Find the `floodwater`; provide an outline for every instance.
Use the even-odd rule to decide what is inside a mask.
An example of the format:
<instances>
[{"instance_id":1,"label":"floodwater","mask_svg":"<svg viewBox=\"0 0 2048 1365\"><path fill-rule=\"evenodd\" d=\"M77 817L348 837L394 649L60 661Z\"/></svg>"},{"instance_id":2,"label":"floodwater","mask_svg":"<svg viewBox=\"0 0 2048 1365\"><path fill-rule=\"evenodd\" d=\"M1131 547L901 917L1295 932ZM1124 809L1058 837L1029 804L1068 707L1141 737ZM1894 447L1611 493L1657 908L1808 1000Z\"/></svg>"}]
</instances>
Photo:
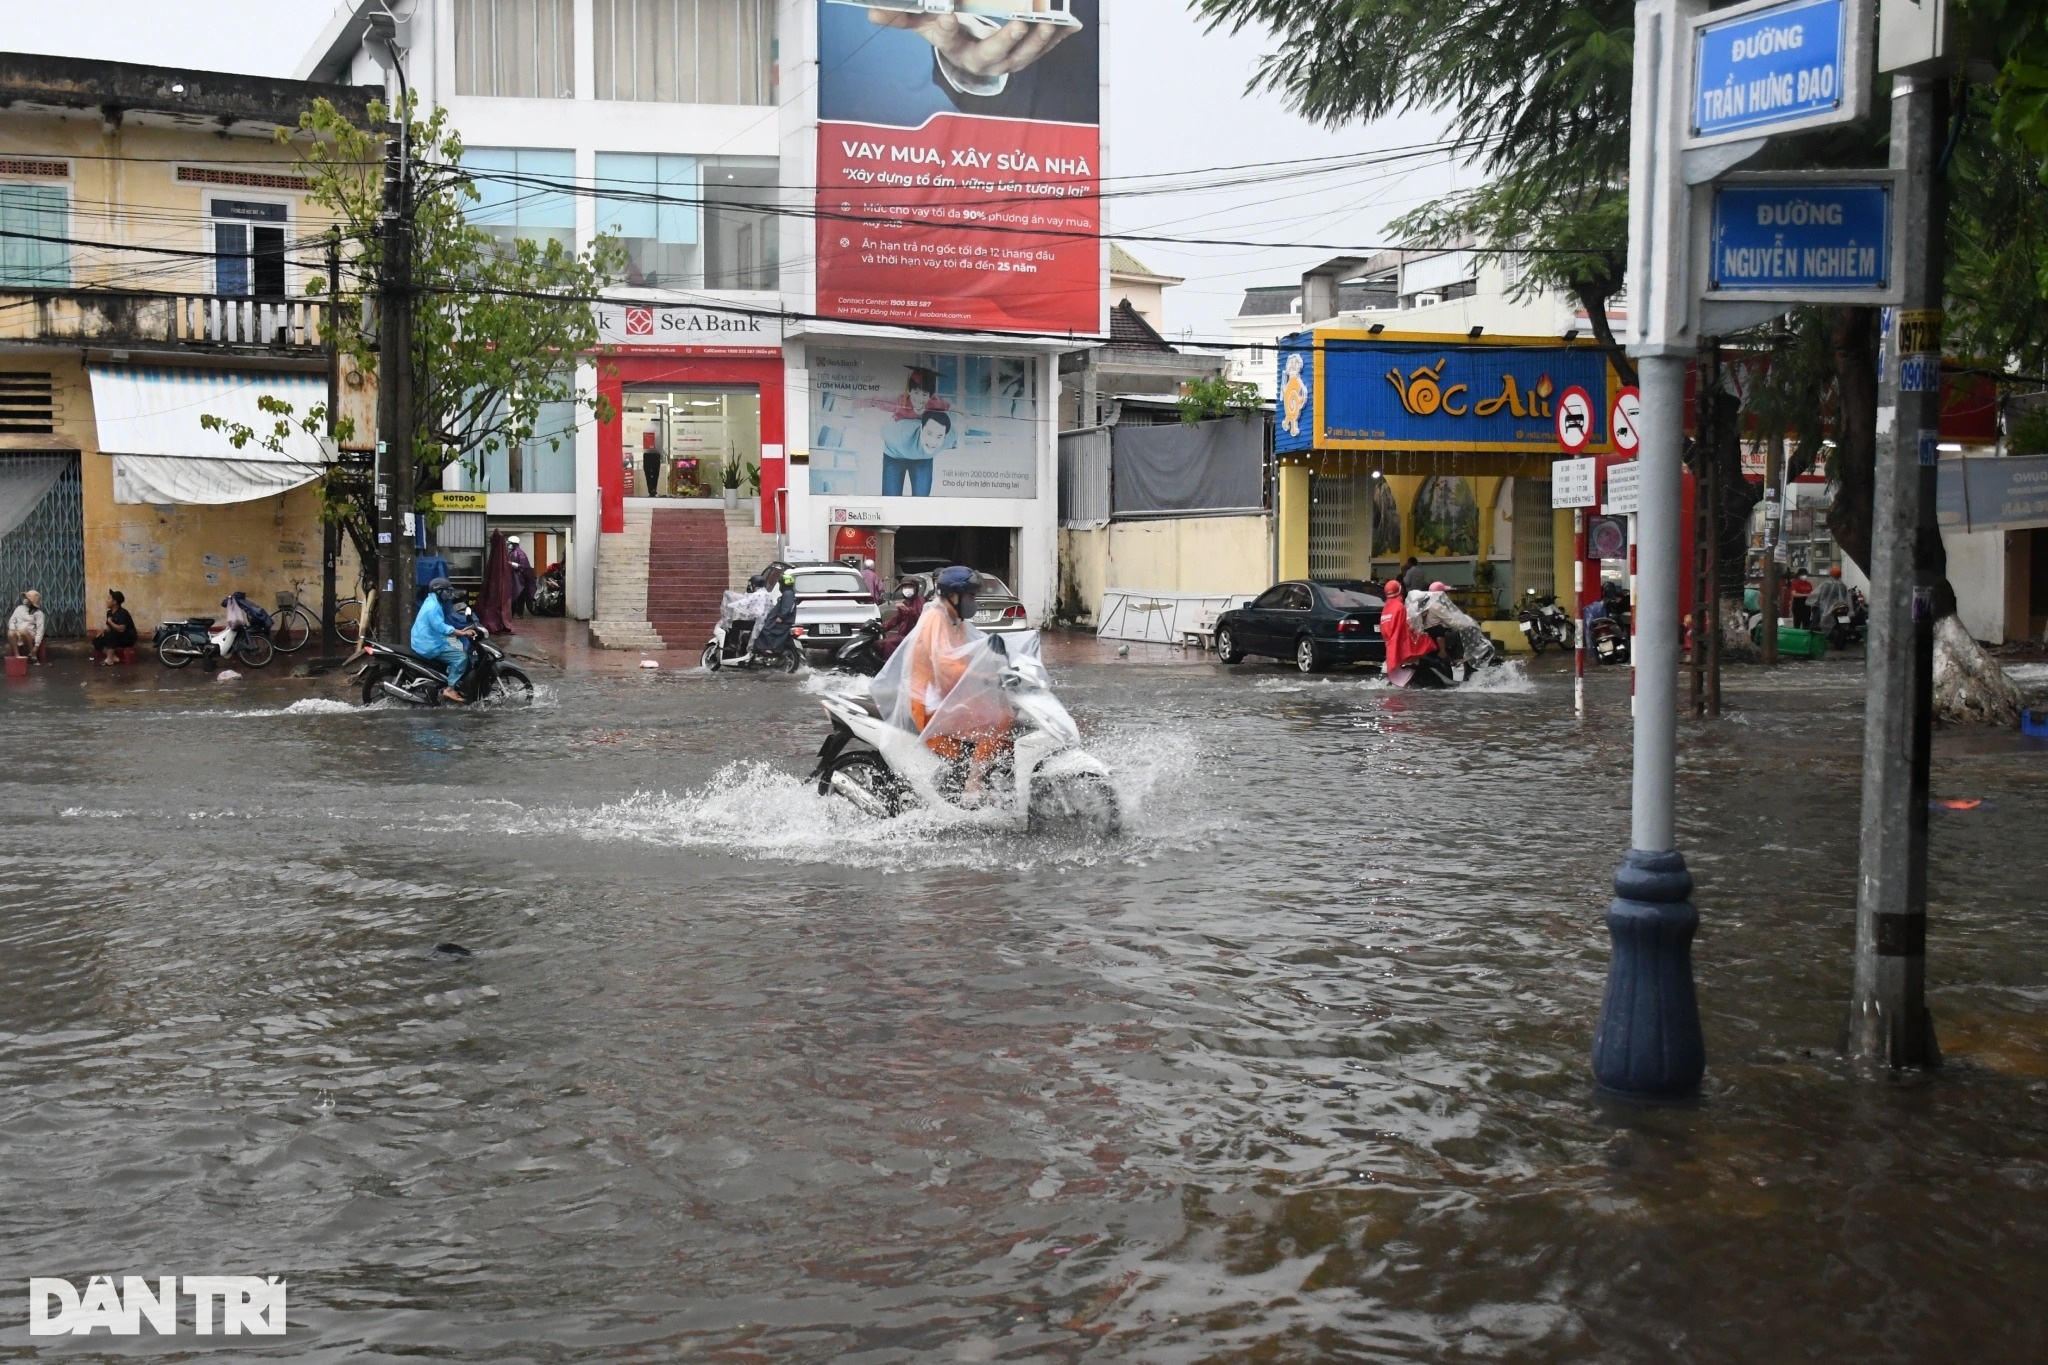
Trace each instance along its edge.
<instances>
[{"instance_id":1,"label":"floodwater","mask_svg":"<svg viewBox=\"0 0 2048 1365\"><path fill-rule=\"evenodd\" d=\"M1981 805L1934 813L1931 1003L1950 1064L1929 1080L1860 1077L1832 1053L1849 985L1861 689L1853 661L1730 676L1728 718L1683 731L1681 829L1704 923L1696 952L1711 1068L1697 1103L1643 1108L1596 1095L1585 1063L1607 959L1601 911L1626 832L1626 678L1596 676L1585 723L1553 658L1482 693L1396 694L1356 674L1307 679L1271 667L1167 666L1066 646L1053 675L1135 810L1121 841L1050 846L980 821L871 823L799 780L823 728L811 680L724 674L550 675L530 712L418 713L351 705L326 683L50 670L0 697L0 1358L210 1358L203 1341L28 1338L21 1306L29 1275L276 1273L289 1279L289 1336L220 1342L240 1355L315 1361L1500 1360L2023 1360L2048 1358L2047 745L1999 735L1941 740L1936 795Z\"/></svg>"}]
</instances>

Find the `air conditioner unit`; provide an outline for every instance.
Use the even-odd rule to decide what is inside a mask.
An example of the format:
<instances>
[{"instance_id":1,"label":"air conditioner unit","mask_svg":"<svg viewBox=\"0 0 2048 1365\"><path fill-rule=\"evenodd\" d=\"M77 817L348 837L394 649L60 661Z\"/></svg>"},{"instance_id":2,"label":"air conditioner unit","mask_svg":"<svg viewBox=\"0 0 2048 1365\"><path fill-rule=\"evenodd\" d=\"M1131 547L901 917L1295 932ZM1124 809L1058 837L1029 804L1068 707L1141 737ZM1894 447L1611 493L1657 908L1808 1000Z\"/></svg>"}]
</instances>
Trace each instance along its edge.
<instances>
[{"instance_id":1,"label":"air conditioner unit","mask_svg":"<svg viewBox=\"0 0 2048 1365\"><path fill-rule=\"evenodd\" d=\"M1434 293L1420 293L1414 296L1413 306L1417 308L1435 306L1443 301L1441 295Z\"/></svg>"}]
</instances>

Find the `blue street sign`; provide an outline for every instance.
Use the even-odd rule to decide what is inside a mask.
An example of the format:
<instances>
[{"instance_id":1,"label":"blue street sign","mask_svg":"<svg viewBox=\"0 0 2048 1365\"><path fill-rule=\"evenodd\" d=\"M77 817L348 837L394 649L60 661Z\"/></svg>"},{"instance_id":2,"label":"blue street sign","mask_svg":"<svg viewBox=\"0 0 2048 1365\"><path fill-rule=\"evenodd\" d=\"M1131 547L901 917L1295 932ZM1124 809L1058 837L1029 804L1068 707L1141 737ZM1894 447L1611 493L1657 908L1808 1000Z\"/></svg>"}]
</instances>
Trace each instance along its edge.
<instances>
[{"instance_id":1,"label":"blue street sign","mask_svg":"<svg viewBox=\"0 0 2048 1365\"><path fill-rule=\"evenodd\" d=\"M1708 288L1721 293L1836 295L1849 292L1886 290L1891 286L1892 186L1885 181L1829 182L1724 183L1715 185L1709 244Z\"/></svg>"},{"instance_id":2,"label":"blue street sign","mask_svg":"<svg viewBox=\"0 0 2048 1365\"><path fill-rule=\"evenodd\" d=\"M1851 0L1791 0L1785 3L1746 12L1725 20L1708 20L1699 27L1695 44L1691 120L1693 137L1702 138L1738 133L1758 135L1823 121L1844 111L1852 76L1847 66L1856 45L1850 41Z\"/></svg>"}]
</instances>

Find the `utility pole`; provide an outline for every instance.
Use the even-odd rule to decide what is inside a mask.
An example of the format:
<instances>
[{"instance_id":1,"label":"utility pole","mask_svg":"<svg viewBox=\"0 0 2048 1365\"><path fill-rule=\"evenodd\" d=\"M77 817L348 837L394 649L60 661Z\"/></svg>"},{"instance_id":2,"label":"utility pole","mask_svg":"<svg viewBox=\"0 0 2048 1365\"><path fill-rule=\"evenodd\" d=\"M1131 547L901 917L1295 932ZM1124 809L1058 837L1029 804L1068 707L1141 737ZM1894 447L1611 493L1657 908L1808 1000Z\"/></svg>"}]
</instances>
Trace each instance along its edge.
<instances>
[{"instance_id":1,"label":"utility pole","mask_svg":"<svg viewBox=\"0 0 2048 1365\"><path fill-rule=\"evenodd\" d=\"M1934 1067L1940 1057L1925 1002L1925 953L1934 604L1939 546L1936 509L1939 360L1947 192L1938 162L1950 115L1948 77L1939 74L1896 77L1892 93L1891 165L1901 172L1898 207L1905 229L1902 307L1893 311L1879 389L1860 851L1853 997L1842 1044L1853 1056L1895 1067Z\"/></svg>"},{"instance_id":2,"label":"utility pole","mask_svg":"<svg viewBox=\"0 0 2048 1365\"><path fill-rule=\"evenodd\" d=\"M340 397L340 355L336 341L340 266L340 231L337 226L328 232L326 259L327 299L324 330L328 356L327 430L330 459L327 479L335 479L339 458L336 430ZM320 623L320 661L329 666L338 659L339 637L335 622L337 565L339 553L339 527L327 514L326 501L331 492L323 479L322 492L322 563Z\"/></svg>"},{"instance_id":3,"label":"utility pole","mask_svg":"<svg viewBox=\"0 0 2048 1365\"><path fill-rule=\"evenodd\" d=\"M1759 598L1761 662L1766 665L1778 664L1778 607L1780 588L1777 557L1783 543L1782 462L1783 441L1774 433L1766 433L1763 503L1764 524Z\"/></svg>"},{"instance_id":4,"label":"utility pole","mask_svg":"<svg viewBox=\"0 0 2048 1365\"><path fill-rule=\"evenodd\" d=\"M403 100L394 109L397 131L387 145L384 203L381 226L378 388L378 424L375 497L378 515L379 579L388 609L384 617L390 641L403 646L410 636L414 610L415 512L414 426L411 358L413 236L408 131Z\"/></svg>"}]
</instances>

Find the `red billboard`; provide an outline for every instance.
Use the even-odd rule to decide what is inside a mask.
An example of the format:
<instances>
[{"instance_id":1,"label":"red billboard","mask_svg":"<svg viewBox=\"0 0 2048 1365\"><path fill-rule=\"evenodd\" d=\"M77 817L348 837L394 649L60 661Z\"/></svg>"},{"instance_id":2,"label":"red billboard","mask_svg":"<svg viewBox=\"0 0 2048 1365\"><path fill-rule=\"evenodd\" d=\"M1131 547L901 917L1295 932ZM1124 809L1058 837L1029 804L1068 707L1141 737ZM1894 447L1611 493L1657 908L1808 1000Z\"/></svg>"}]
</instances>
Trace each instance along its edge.
<instances>
[{"instance_id":1,"label":"red billboard","mask_svg":"<svg viewBox=\"0 0 2048 1365\"><path fill-rule=\"evenodd\" d=\"M1099 0L819 0L818 311L826 316L901 324L1091 334L1099 330L1102 279L1099 237Z\"/></svg>"}]
</instances>

